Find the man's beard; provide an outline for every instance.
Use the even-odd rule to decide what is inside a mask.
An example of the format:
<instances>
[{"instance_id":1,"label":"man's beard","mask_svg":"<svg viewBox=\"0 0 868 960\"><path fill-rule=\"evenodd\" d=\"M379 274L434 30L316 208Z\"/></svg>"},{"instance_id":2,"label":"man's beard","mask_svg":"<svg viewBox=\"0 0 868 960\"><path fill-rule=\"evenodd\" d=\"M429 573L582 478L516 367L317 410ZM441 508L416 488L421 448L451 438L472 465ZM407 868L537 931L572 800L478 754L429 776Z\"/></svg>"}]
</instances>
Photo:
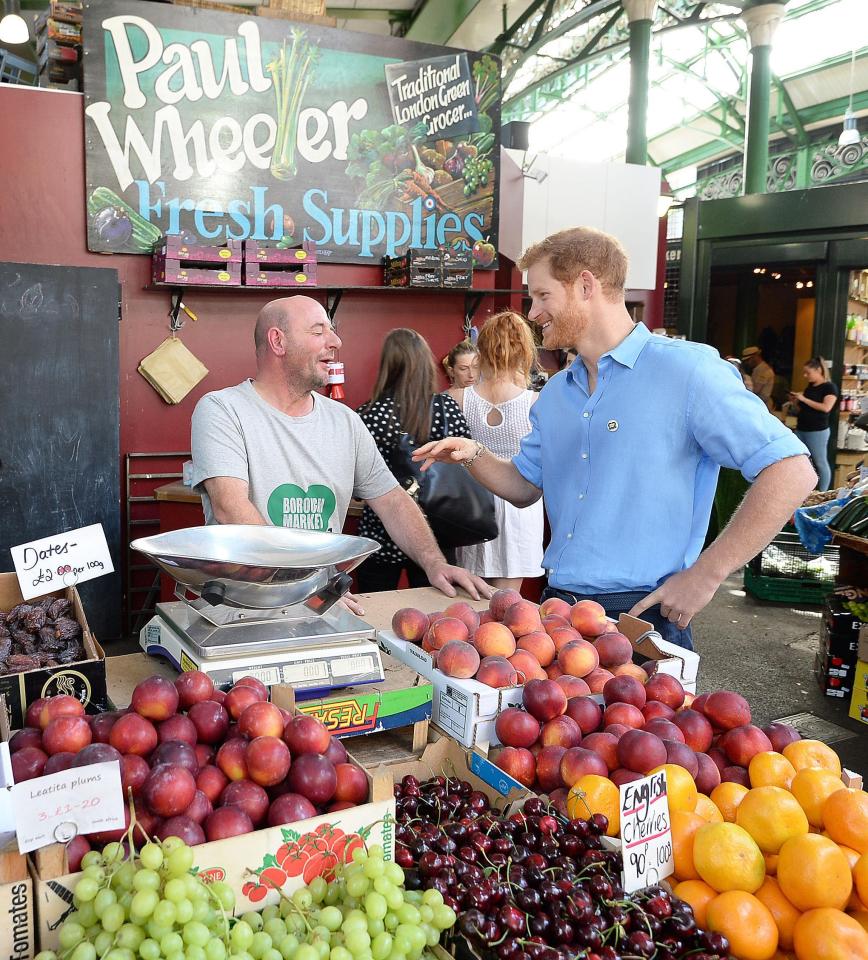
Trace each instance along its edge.
<instances>
[{"instance_id":1,"label":"man's beard","mask_svg":"<svg viewBox=\"0 0 868 960\"><path fill-rule=\"evenodd\" d=\"M587 328L589 320L588 312L576 297L570 294L568 301L562 310L551 317L553 332L556 338L556 342L552 344L552 349L577 349Z\"/></svg>"}]
</instances>

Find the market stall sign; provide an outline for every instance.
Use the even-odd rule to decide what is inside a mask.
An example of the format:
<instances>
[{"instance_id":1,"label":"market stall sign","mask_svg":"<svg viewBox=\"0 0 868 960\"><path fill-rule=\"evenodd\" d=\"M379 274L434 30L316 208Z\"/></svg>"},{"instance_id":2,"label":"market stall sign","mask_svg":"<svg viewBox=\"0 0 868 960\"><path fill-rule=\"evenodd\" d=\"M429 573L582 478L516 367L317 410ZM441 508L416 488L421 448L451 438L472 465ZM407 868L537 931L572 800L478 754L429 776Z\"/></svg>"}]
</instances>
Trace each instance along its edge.
<instances>
[{"instance_id":1,"label":"market stall sign","mask_svg":"<svg viewBox=\"0 0 868 960\"><path fill-rule=\"evenodd\" d=\"M14 812L19 851L25 853L56 842L67 842L76 835L119 829L125 827L125 814L119 761L110 761L70 769L28 780L14 786L10 790Z\"/></svg>"},{"instance_id":2,"label":"market stall sign","mask_svg":"<svg viewBox=\"0 0 868 960\"><path fill-rule=\"evenodd\" d=\"M181 233L196 242L254 239L292 246L305 240L315 242L320 258L337 262L374 263L412 248L473 250L477 268L496 265L500 119L500 62L496 57L350 31L166 5L144 5L134 0L106 0L89 8L84 35L88 249L99 252L148 253L163 233Z\"/></svg>"},{"instance_id":3,"label":"market stall sign","mask_svg":"<svg viewBox=\"0 0 868 960\"><path fill-rule=\"evenodd\" d=\"M10 551L24 601L61 589L79 584L113 572L113 566L103 527L98 523L12 547Z\"/></svg>"},{"instance_id":4,"label":"market stall sign","mask_svg":"<svg viewBox=\"0 0 868 960\"><path fill-rule=\"evenodd\" d=\"M665 769L657 773L620 786L620 819L625 892L629 893L657 883L674 872L674 861Z\"/></svg>"}]
</instances>

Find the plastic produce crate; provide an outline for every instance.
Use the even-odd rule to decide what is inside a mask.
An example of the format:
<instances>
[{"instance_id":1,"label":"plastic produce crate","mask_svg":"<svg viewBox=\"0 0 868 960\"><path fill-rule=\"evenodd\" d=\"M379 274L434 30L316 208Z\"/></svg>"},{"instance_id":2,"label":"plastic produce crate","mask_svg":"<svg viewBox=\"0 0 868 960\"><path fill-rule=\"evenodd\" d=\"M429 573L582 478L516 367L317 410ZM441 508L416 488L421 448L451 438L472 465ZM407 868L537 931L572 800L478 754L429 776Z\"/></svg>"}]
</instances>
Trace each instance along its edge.
<instances>
[{"instance_id":1,"label":"plastic produce crate","mask_svg":"<svg viewBox=\"0 0 868 960\"><path fill-rule=\"evenodd\" d=\"M839 566L839 547L830 545L826 547L820 556L812 556L801 543L796 533L785 531L780 534L756 557L747 564L744 571L744 589L757 599L783 603L817 605L822 604L827 596L834 588Z\"/></svg>"}]
</instances>

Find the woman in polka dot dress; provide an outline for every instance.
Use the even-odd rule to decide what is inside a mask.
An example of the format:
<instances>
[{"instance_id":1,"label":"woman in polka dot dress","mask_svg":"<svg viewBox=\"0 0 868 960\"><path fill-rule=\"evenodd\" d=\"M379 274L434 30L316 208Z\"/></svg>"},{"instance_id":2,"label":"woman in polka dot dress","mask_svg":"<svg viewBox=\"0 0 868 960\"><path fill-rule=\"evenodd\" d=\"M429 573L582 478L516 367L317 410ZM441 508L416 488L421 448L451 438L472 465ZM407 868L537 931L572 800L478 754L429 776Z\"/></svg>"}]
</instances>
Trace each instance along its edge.
<instances>
[{"instance_id":1,"label":"woman in polka dot dress","mask_svg":"<svg viewBox=\"0 0 868 960\"><path fill-rule=\"evenodd\" d=\"M461 410L452 397L437 392L438 375L436 361L426 341L415 330L400 328L391 331L384 341L378 374L371 400L358 409L359 414L371 433L381 454L388 464L395 444L403 433L408 433L417 445L449 436L469 437L470 433ZM381 549L357 569L359 591L363 593L396 589L402 572L406 571L410 587L429 586L423 570L406 556L389 537L378 516L365 505L359 528L359 535L371 538L381 544ZM454 551L443 551L450 564L455 562Z\"/></svg>"}]
</instances>

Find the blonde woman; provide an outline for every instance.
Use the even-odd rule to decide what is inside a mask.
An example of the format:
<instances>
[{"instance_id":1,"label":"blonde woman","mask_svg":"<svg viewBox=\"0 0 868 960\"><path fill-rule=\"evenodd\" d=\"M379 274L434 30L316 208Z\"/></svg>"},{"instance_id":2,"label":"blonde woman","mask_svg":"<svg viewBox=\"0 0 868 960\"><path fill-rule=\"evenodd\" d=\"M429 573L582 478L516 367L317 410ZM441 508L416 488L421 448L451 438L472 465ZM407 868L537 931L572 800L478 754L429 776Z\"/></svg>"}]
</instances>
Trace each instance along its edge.
<instances>
[{"instance_id":1,"label":"blonde woman","mask_svg":"<svg viewBox=\"0 0 868 960\"><path fill-rule=\"evenodd\" d=\"M529 413L539 394L527 388L537 356L532 334L527 323L518 313L504 311L489 318L480 331L477 342L480 374L476 383L462 388L454 386L448 391L462 409L472 438L481 442L498 457L510 459L518 453L521 441L530 430ZM498 497L494 497L500 535L493 541L458 549L458 562L496 587L520 589L523 578L542 576L543 538L543 503L541 499L528 508L517 508Z\"/></svg>"}]
</instances>

